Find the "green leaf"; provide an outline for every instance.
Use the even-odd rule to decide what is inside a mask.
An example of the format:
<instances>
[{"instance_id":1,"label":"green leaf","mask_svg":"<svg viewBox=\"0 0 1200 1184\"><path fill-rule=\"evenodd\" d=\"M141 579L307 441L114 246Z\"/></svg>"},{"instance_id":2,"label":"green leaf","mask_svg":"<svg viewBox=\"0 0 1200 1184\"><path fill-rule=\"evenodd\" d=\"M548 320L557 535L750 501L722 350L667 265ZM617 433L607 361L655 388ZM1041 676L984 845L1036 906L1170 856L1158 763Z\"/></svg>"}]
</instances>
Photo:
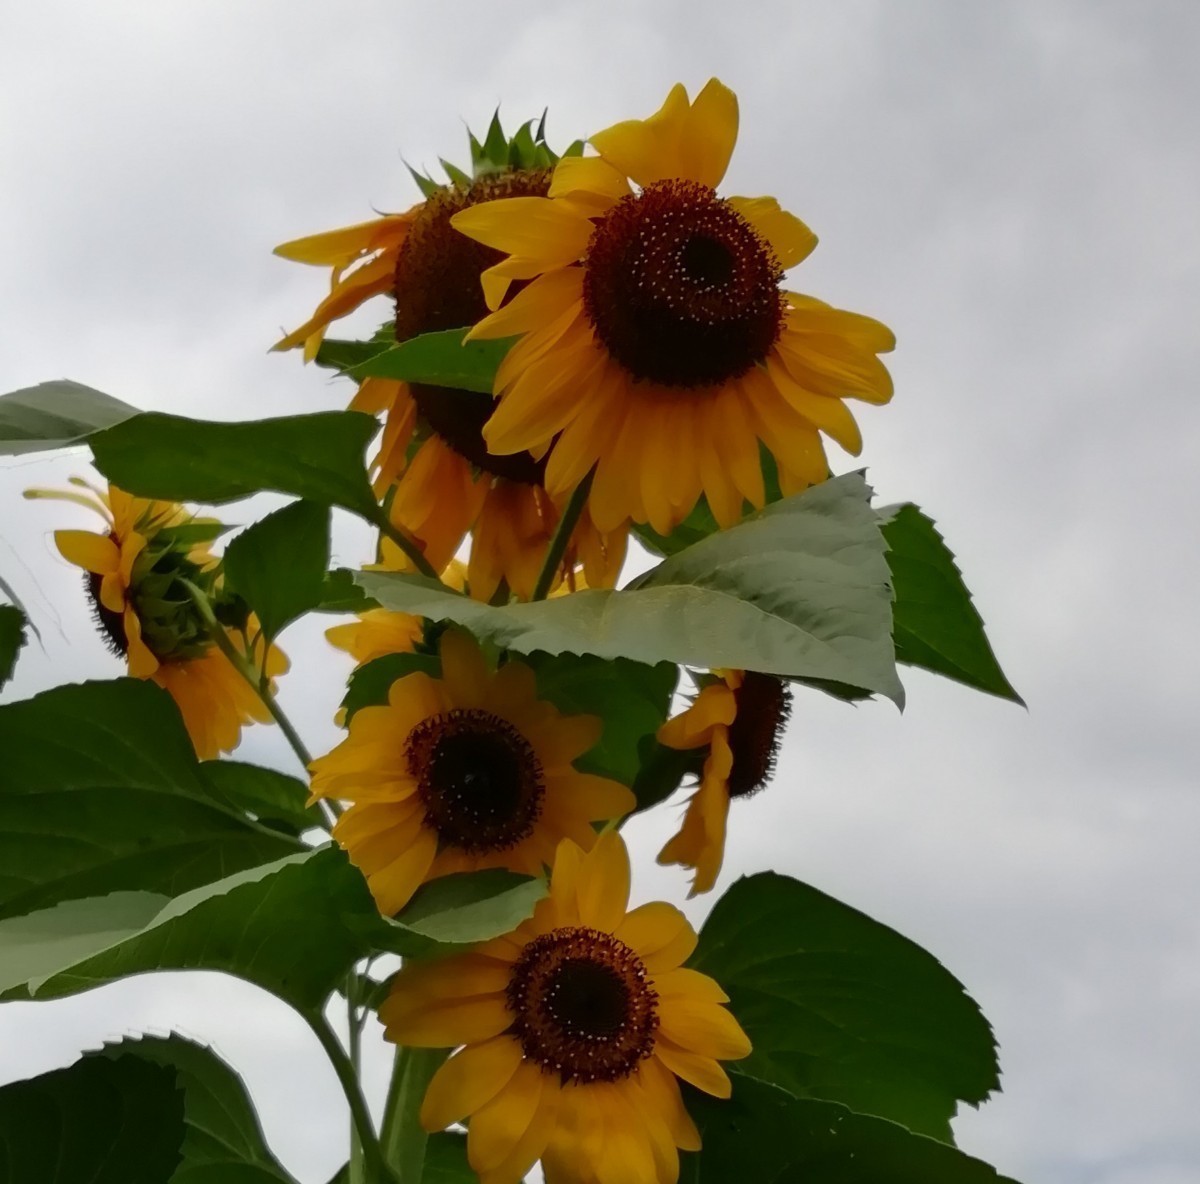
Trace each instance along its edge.
<instances>
[{"instance_id":1,"label":"green leaf","mask_svg":"<svg viewBox=\"0 0 1200 1184\"><path fill-rule=\"evenodd\" d=\"M173 895L298 850L300 844L253 823L211 794L173 701L167 693L146 680L121 679L55 688L28 700L0 706L0 903L0 917L27 912L64 900L123 890L141 890Z\"/></svg>"},{"instance_id":2,"label":"green leaf","mask_svg":"<svg viewBox=\"0 0 1200 1184\"><path fill-rule=\"evenodd\" d=\"M93 432L112 426L139 414L138 409L90 387L64 379L44 383L0 396L0 455L15 455L62 448L83 443Z\"/></svg>"},{"instance_id":3,"label":"green leaf","mask_svg":"<svg viewBox=\"0 0 1200 1184\"><path fill-rule=\"evenodd\" d=\"M391 937L379 919L363 878L338 849L329 845L239 872L173 898L147 892L124 892L105 897L68 901L38 913L0 921L0 983L8 998L45 999L74 994L132 975L156 971L195 969L222 971L254 983L303 1010L320 1006L355 962L373 952L372 933Z\"/></svg>"},{"instance_id":4,"label":"green leaf","mask_svg":"<svg viewBox=\"0 0 1200 1184\"><path fill-rule=\"evenodd\" d=\"M660 803L670 797L688 774L699 775L702 769L704 752L699 750L675 750L660 744L653 736L644 736L639 744L639 769L631 787L637 800L637 810L642 811Z\"/></svg>"},{"instance_id":5,"label":"green leaf","mask_svg":"<svg viewBox=\"0 0 1200 1184\"><path fill-rule=\"evenodd\" d=\"M345 568L339 568L326 572L321 600L318 606L318 611L338 613L362 613L379 606L365 594L355 581L357 573Z\"/></svg>"},{"instance_id":6,"label":"green leaf","mask_svg":"<svg viewBox=\"0 0 1200 1184\"><path fill-rule=\"evenodd\" d=\"M318 606L322 602L329 555L330 510L328 506L301 500L272 513L236 537L225 550L224 569L229 587L246 601L257 615L264 634L271 640L290 623Z\"/></svg>"},{"instance_id":7,"label":"green leaf","mask_svg":"<svg viewBox=\"0 0 1200 1184\"><path fill-rule=\"evenodd\" d=\"M390 924L441 945L473 944L509 932L532 915L535 905L546 895L546 883L543 879L524 876L499 868L444 876L423 885Z\"/></svg>"},{"instance_id":8,"label":"green leaf","mask_svg":"<svg viewBox=\"0 0 1200 1184\"><path fill-rule=\"evenodd\" d=\"M915 1134L890 1121L853 1112L836 1103L796 1098L768 1084L734 1072L734 1097L724 1102L687 1088L687 1103L701 1131L704 1146L698 1154L683 1156L680 1184L722 1184L742 1180L756 1184L1016 1184L990 1166L943 1143Z\"/></svg>"},{"instance_id":9,"label":"green leaf","mask_svg":"<svg viewBox=\"0 0 1200 1184\"><path fill-rule=\"evenodd\" d=\"M356 578L367 594L386 607L438 620L455 620L478 637L519 652L573 653L711 668L749 669L783 676L826 679L881 693L902 704L904 692L896 673L891 633L891 590L882 537L869 503L870 490L859 474L847 474L767 507L729 530L706 538L669 558L622 591L587 590L541 602L491 606L472 601L431 580L396 573L361 572Z\"/></svg>"},{"instance_id":10,"label":"green leaf","mask_svg":"<svg viewBox=\"0 0 1200 1184\"><path fill-rule=\"evenodd\" d=\"M199 769L213 796L238 810L246 812L265 825L296 837L322 824L322 814L316 806L306 807L308 788L302 781L274 770L230 760L203 761Z\"/></svg>"},{"instance_id":11,"label":"green leaf","mask_svg":"<svg viewBox=\"0 0 1200 1184\"><path fill-rule=\"evenodd\" d=\"M409 674L419 671L436 678L440 678L441 668L440 661L436 654L396 653L381 656L358 667L351 673L346 694L340 705L346 710L346 724L361 707L382 705L388 703L388 693L393 682Z\"/></svg>"},{"instance_id":12,"label":"green leaf","mask_svg":"<svg viewBox=\"0 0 1200 1184\"><path fill-rule=\"evenodd\" d=\"M425 1179L425 1162L430 1140L419 1119L419 1112L430 1081L449 1053L448 1049L398 1047L394 1058L392 1074L380 1136L380 1143L385 1163L391 1168L397 1180L417 1182Z\"/></svg>"},{"instance_id":13,"label":"green leaf","mask_svg":"<svg viewBox=\"0 0 1200 1184\"><path fill-rule=\"evenodd\" d=\"M755 1046L750 1058L739 1065L749 1074L784 1087L793 1094L841 1102L858 1111L891 1119L919 1132L947 1140L959 1099L978 1106L999 1083L995 1044L990 1027L960 983L930 954L888 927L801 882L773 873L763 873L737 881L715 906L703 928L692 965L715 978L730 995L730 1006Z\"/></svg>"},{"instance_id":14,"label":"green leaf","mask_svg":"<svg viewBox=\"0 0 1200 1184\"><path fill-rule=\"evenodd\" d=\"M14 669L18 652L25 643L25 618L21 610L12 605L0 605L0 688L11 678Z\"/></svg>"},{"instance_id":15,"label":"green leaf","mask_svg":"<svg viewBox=\"0 0 1200 1184\"><path fill-rule=\"evenodd\" d=\"M222 504L268 490L288 494L324 505L339 505L373 522L380 516L364 467L364 450L379 427L374 417L347 410L233 423L203 421L147 412L91 437L96 466L108 479L129 492L156 499Z\"/></svg>"},{"instance_id":16,"label":"green leaf","mask_svg":"<svg viewBox=\"0 0 1200 1184\"><path fill-rule=\"evenodd\" d=\"M446 1131L430 1135L426 1145L424 1168L420 1184L477 1184L479 1178L469 1166L466 1150L466 1136L457 1132Z\"/></svg>"},{"instance_id":17,"label":"green leaf","mask_svg":"<svg viewBox=\"0 0 1200 1184\"><path fill-rule=\"evenodd\" d=\"M983 622L950 552L932 521L916 506L909 503L879 510L881 529L889 548L888 559L895 585L894 630L897 661L932 671L966 685L1025 705L1003 673L984 632Z\"/></svg>"},{"instance_id":18,"label":"green leaf","mask_svg":"<svg viewBox=\"0 0 1200 1184\"><path fill-rule=\"evenodd\" d=\"M268 1149L250 1097L240 1077L208 1048L173 1033L166 1038L150 1037L127 1039L90 1054L88 1058L118 1064L131 1060L175 1071L176 1086L183 1090L183 1136L180 1149L183 1160L169 1180L174 1184L294 1184L294 1178L285 1171Z\"/></svg>"},{"instance_id":19,"label":"green leaf","mask_svg":"<svg viewBox=\"0 0 1200 1184\"><path fill-rule=\"evenodd\" d=\"M394 337L390 341L386 340L352 341L326 338L322 342L314 359L315 363L319 366L344 373L385 351L395 344Z\"/></svg>"},{"instance_id":20,"label":"green leaf","mask_svg":"<svg viewBox=\"0 0 1200 1184\"><path fill-rule=\"evenodd\" d=\"M71 1066L0 1088L0 1178L7 1184L159 1184L171 1180L181 1157L180 1147L184 1137L184 1100L171 1069L131 1057L110 1060L87 1057Z\"/></svg>"},{"instance_id":21,"label":"green leaf","mask_svg":"<svg viewBox=\"0 0 1200 1184\"><path fill-rule=\"evenodd\" d=\"M512 338L464 342L465 328L420 335L374 355L349 368L346 373L358 381L370 377L385 378L492 394L494 373L513 342Z\"/></svg>"},{"instance_id":22,"label":"green leaf","mask_svg":"<svg viewBox=\"0 0 1200 1184\"><path fill-rule=\"evenodd\" d=\"M607 661L592 656L569 654L531 654L526 661L535 671L539 698L551 700L564 714L591 714L601 717L605 726L599 744L573 763L582 771L598 774L632 787L641 767L639 745L648 736L652 738L667 716L678 676L678 668L669 662L652 666L626 659Z\"/></svg>"}]
</instances>

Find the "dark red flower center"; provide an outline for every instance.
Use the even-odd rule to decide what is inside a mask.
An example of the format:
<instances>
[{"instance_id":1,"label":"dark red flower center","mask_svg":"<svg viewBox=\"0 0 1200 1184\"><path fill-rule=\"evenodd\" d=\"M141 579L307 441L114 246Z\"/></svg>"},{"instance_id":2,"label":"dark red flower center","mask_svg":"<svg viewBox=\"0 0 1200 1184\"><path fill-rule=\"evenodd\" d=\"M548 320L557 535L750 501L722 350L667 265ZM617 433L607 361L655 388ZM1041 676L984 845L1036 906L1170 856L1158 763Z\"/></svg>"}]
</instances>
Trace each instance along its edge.
<instances>
[{"instance_id":1,"label":"dark red flower center","mask_svg":"<svg viewBox=\"0 0 1200 1184\"><path fill-rule=\"evenodd\" d=\"M508 850L530 835L541 812L544 786L541 764L528 740L508 721L480 709L457 708L423 720L410 732L405 745L406 760L424 807L427 824L436 831L442 844L475 854Z\"/></svg>"},{"instance_id":2,"label":"dark red flower center","mask_svg":"<svg viewBox=\"0 0 1200 1184\"><path fill-rule=\"evenodd\" d=\"M525 1056L549 1071L557 1072L563 1082L613 1081L629 1076L653 1050L658 1021L657 994L650 985L644 963L632 949L613 936L588 927L562 927L530 941L515 964L507 991L507 1004L516 1017L511 1029L521 1043Z\"/></svg>"},{"instance_id":3,"label":"dark red flower center","mask_svg":"<svg viewBox=\"0 0 1200 1184\"><path fill-rule=\"evenodd\" d=\"M756 672L746 672L741 685L735 690L736 716L729 728L728 740L733 758L728 787L729 797L750 796L764 787L774 772L778 749L791 708L791 691L787 683L773 676Z\"/></svg>"},{"instance_id":4,"label":"dark red flower center","mask_svg":"<svg viewBox=\"0 0 1200 1184\"><path fill-rule=\"evenodd\" d=\"M639 194L624 197L598 221L587 250L583 290L584 305L596 334L609 353L634 377L671 387L692 388L722 383L743 374L766 358L783 328L784 299L779 286L783 271L770 247L736 209L707 186L681 179L650 184Z\"/></svg>"},{"instance_id":5,"label":"dark red flower center","mask_svg":"<svg viewBox=\"0 0 1200 1184\"><path fill-rule=\"evenodd\" d=\"M426 200L399 252L395 280L396 305L395 332L398 342L423 334L474 325L488 313L479 279L482 272L505 257L503 253L472 240L451 227L450 218L461 210L486 201L519 196L546 196L551 178L549 170L516 170L482 177L466 189L451 185ZM488 453L481 430L493 409L492 396L462 389L415 384L410 388L425 426L476 468L519 483L541 484L545 464L525 452L503 456Z\"/></svg>"}]
</instances>

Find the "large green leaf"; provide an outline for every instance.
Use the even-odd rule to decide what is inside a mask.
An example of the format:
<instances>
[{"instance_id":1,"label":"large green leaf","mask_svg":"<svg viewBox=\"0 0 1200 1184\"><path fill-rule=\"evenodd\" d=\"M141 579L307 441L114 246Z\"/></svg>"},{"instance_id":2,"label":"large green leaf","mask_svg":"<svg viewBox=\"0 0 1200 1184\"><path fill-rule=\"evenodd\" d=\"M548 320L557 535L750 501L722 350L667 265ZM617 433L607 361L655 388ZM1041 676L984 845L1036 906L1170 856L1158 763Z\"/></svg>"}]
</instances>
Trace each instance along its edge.
<instances>
[{"instance_id":1,"label":"large green leaf","mask_svg":"<svg viewBox=\"0 0 1200 1184\"><path fill-rule=\"evenodd\" d=\"M184 1100L172 1069L129 1056L114 1060L86 1057L71 1066L0 1088L0 1180L7 1184L163 1184L171 1180L181 1157L180 1149L184 1136Z\"/></svg>"},{"instance_id":2,"label":"large green leaf","mask_svg":"<svg viewBox=\"0 0 1200 1184\"><path fill-rule=\"evenodd\" d=\"M11 998L53 998L76 993L131 975L162 970L200 969L222 971L257 984L304 1010L318 1007L356 961L370 953L369 930L379 925L362 877L336 849L328 848L302 853L242 871L172 898L145 892L124 892L101 898L67 901L45 911L0 922L0 983Z\"/></svg>"},{"instance_id":3,"label":"large green leaf","mask_svg":"<svg viewBox=\"0 0 1200 1184\"><path fill-rule=\"evenodd\" d=\"M912 503L880 509L881 530L889 548L888 559L895 585L894 634L897 660L932 671L975 688L1023 704L1022 699L1004 675L985 634L983 622L950 552L932 521Z\"/></svg>"},{"instance_id":4,"label":"large green leaf","mask_svg":"<svg viewBox=\"0 0 1200 1184\"><path fill-rule=\"evenodd\" d=\"M929 953L883 924L792 878L769 872L738 880L716 905L703 927L692 965L715 978L731 996L731 1007L755 1046L744 1071L801 1095L843 1102L858 1111L886 1117L925 1134L947 1140L958 1100L978 1104L999 1086L995 1044L990 1027L960 983Z\"/></svg>"},{"instance_id":5,"label":"large green leaf","mask_svg":"<svg viewBox=\"0 0 1200 1184\"><path fill-rule=\"evenodd\" d=\"M454 388L491 394L495 372L513 342L509 339L464 342L465 328L421 335L364 358L345 371L357 380L373 377Z\"/></svg>"},{"instance_id":6,"label":"large green leaf","mask_svg":"<svg viewBox=\"0 0 1200 1184\"><path fill-rule=\"evenodd\" d=\"M327 505L300 500L269 515L240 534L225 548L224 571L230 588L244 599L257 616L265 635L272 640L287 625L302 615L317 608L323 599L330 544L330 511Z\"/></svg>"},{"instance_id":7,"label":"large green leaf","mask_svg":"<svg viewBox=\"0 0 1200 1184\"><path fill-rule=\"evenodd\" d=\"M283 1169L266 1145L253 1105L240 1076L207 1048L174 1033L167 1038L147 1037L125 1040L89 1055L117 1063L133 1060L174 1070L178 1088L183 1089L183 1135L181 1147L182 1162L169 1178L170 1184L295 1184L292 1176Z\"/></svg>"},{"instance_id":8,"label":"large green leaf","mask_svg":"<svg viewBox=\"0 0 1200 1184\"><path fill-rule=\"evenodd\" d=\"M731 529L702 540L662 562L623 592L589 590L537 603L489 606L454 593L432 580L393 573L360 572L357 579L368 595L384 606L437 620L455 620L479 637L521 652L582 653L654 664L662 661L705 668L728 667L833 681L881 693L902 704L904 691L896 674L892 638L890 577L877 520L869 505L870 491L859 474L848 474L767 507Z\"/></svg>"},{"instance_id":9,"label":"large green leaf","mask_svg":"<svg viewBox=\"0 0 1200 1184\"><path fill-rule=\"evenodd\" d=\"M160 499L218 504L237 500L261 491L277 491L324 505L339 505L374 522L380 515L366 475L363 452L377 430L377 421L371 416L349 411L319 413L235 423L202 421L158 413L144 413L90 437L97 468L115 484L138 495Z\"/></svg>"},{"instance_id":10,"label":"large green leaf","mask_svg":"<svg viewBox=\"0 0 1200 1184\"><path fill-rule=\"evenodd\" d=\"M687 1101L703 1137L701 1152L683 1156L680 1184L729 1184L732 1180L756 1184L1015 1184L987 1164L941 1142L915 1134L897 1124L876 1117L861 1115L835 1103L793 1097L770 1085L735 1073L733 1098L725 1102L689 1089Z\"/></svg>"},{"instance_id":11,"label":"large green leaf","mask_svg":"<svg viewBox=\"0 0 1200 1184\"><path fill-rule=\"evenodd\" d=\"M593 714L603 719L604 729L599 743L574 763L580 770L608 777L632 786L641 768L639 746L645 737L652 737L666 718L678 677L678 667L666 662L654 666L619 658L608 662L590 655L560 654L532 654L528 661L535 671L539 698L551 700L564 714Z\"/></svg>"},{"instance_id":12,"label":"large green leaf","mask_svg":"<svg viewBox=\"0 0 1200 1184\"><path fill-rule=\"evenodd\" d=\"M341 705L346 710L346 723L363 707L387 704L390 687L397 680L415 672L421 672L440 679L441 663L437 654L402 652L382 655L355 668L348 681L347 690Z\"/></svg>"},{"instance_id":13,"label":"large green leaf","mask_svg":"<svg viewBox=\"0 0 1200 1184\"><path fill-rule=\"evenodd\" d=\"M138 415L138 409L110 396L79 383L64 379L47 382L0 396L0 455L14 455L61 448L82 443L93 433Z\"/></svg>"},{"instance_id":14,"label":"large green leaf","mask_svg":"<svg viewBox=\"0 0 1200 1184\"><path fill-rule=\"evenodd\" d=\"M297 779L274 770L241 762L224 759L202 762L201 774L213 794L237 810L246 812L269 827L298 837L305 832L322 825L322 814L316 806L307 806L308 790L306 784Z\"/></svg>"},{"instance_id":15,"label":"large green leaf","mask_svg":"<svg viewBox=\"0 0 1200 1184\"><path fill-rule=\"evenodd\" d=\"M422 886L395 919L387 923L392 930L401 930L441 946L470 944L486 940L514 929L531 915L537 903L546 893L545 881L497 868L441 877ZM406 953L414 946L402 938L395 952Z\"/></svg>"},{"instance_id":16,"label":"large green leaf","mask_svg":"<svg viewBox=\"0 0 1200 1184\"><path fill-rule=\"evenodd\" d=\"M466 1150L466 1136L456 1132L446 1131L429 1136L426 1146L424 1168L420 1184L478 1184L478 1177L469 1166Z\"/></svg>"},{"instance_id":17,"label":"large green leaf","mask_svg":"<svg viewBox=\"0 0 1200 1184\"><path fill-rule=\"evenodd\" d=\"M131 890L175 895L243 869L301 850L299 843L253 822L212 794L202 774L177 709L168 694L148 681L123 679L60 687L0 709L0 917L29 912L67 899Z\"/></svg>"},{"instance_id":18,"label":"large green leaf","mask_svg":"<svg viewBox=\"0 0 1200 1184\"><path fill-rule=\"evenodd\" d=\"M25 617L20 609L12 605L0 605L0 688L11 678L14 669L18 652L25 642Z\"/></svg>"}]
</instances>

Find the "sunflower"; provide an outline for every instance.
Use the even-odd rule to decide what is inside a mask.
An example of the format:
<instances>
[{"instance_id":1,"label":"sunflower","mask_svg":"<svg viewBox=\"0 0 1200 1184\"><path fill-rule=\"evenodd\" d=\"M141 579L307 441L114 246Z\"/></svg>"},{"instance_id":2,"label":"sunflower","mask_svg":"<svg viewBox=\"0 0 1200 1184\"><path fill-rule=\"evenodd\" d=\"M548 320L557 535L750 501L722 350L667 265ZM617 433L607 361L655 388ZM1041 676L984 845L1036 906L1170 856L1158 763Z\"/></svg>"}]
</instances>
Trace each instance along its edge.
<instances>
[{"instance_id":1,"label":"sunflower","mask_svg":"<svg viewBox=\"0 0 1200 1184\"><path fill-rule=\"evenodd\" d=\"M559 520L561 507L544 489L545 458L521 452L499 457L489 451L480 433L493 405L490 396L467 390L369 377L361 383L350 408L386 417L381 445L371 464L377 498L396 485L390 509L391 520L417 543L434 570L441 571L473 531L468 590L478 599L490 601L503 581L517 598L531 598L545 553ZM502 257L499 253L458 233L451 225L453 215L482 202L546 194L551 179L548 168L517 168L488 172L466 185L442 186L407 213L285 244L276 252L294 260L325 263L333 268L334 290L305 325L279 342L276 349L304 345L306 357L314 356L327 323L373 295L388 292L395 300L394 337L400 343L422 334L470 326L487 314L479 276ZM627 535L624 529L600 533L586 517L577 527L560 580L579 558L593 587L613 585L624 559Z\"/></svg>"},{"instance_id":2,"label":"sunflower","mask_svg":"<svg viewBox=\"0 0 1200 1184\"><path fill-rule=\"evenodd\" d=\"M337 748L312 764L312 798L338 798L354 803L337 821L333 834L365 876L381 912L392 915L404 906L421 883L448 874L492 866L539 875L563 836L589 848L595 837L592 822L620 818L636 805L631 791L615 782L576 771L571 763L598 743L603 723L595 716L561 716L553 705L537 698L533 669L514 660L492 672L474 638L452 629L440 638L441 679L416 671L393 682L386 706L361 707L350 720L349 735Z\"/></svg>"},{"instance_id":3,"label":"sunflower","mask_svg":"<svg viewBox=\"0 0 1200 1184\"><path fill-rule=\"evenodd\" d=\"M243 725L272 719L263 702L212 639L181 580L194 585L216 600L220 595L219 560L209 552L209 541L223 529L214 520L195 518L177 503L140 499L116 487L94 488L76 477L71 483L88 492L28 490L27 496L73 501L97 512L104 521L105 531L56 530L55 542L63 557L86 572L85 585L102 637L115 654L126 659L130 676L152 680L172 695L199 758L206 761L237 747ZM276 647L265 648L256 620L250 615L244 629L228 628L230 643L272 679L288 669L287 659Z\"/></svg>"},{"instance_id":4,"label":"sunflower","mask_svg":"<svg viewBox=\"0 0 1200 1184\"><path fill-rule=\"evenodd\" d=\"M676 750L706 749L697 791L689 801L681 829L664 847L658 857L659 863L684 865L696 871L690 896L711 890L722 865L730 800L751 795L764 787L773 773L778 746L791 709L790 687L781 679L757 672L725 671L703 686L691 707L659 728L658 742Z\"/></svg>"},{"instance_id":5,"label":"sunflower","mask_svg":"<svg viewBox=\"0 0 1200 1184\"><path fill-rule=\"evenodd\" d=\"M734 93L712 79L691 104L679 84L651 119L620 123L590 139L599 156L564 158L556 165L547 196L521 196L474 206L451 219L457 230L508 255L482 275L490 315L474 326L470 338L520 337L495 375L499 404L482 432L491 453L545 455L544 485L552 498L563 498L595 469L588 503L595 528L606 533L631 518L665 534L686 517L703 492L722 527L738 521L746 501L759 508L764 500L759 440L774 458L785 494L823 480L828 472L821 431L855 454L861 449L860 431L842 399L850 397L883 404L893 395L890 376L875 354L894 348L893 334L882 324L782 288L783 273L806 258L817 242L812 232L771 198L718 197L716 191L731 157L739 119ZM504 304L513 281L525 285Z\"/></svg>"},{"instance_id":6,"label":"sunflower","mask_svg":"<svg viewBox=\"0 0 1200 1184\"><path fill-rule=\"evenodd\" d=\"M678 1149L698 1151L701 1138L683 1103L677 1077L717 1097L729 1097L730 1080L718 1062L748 1056L750 1041L723 1004L729 1000L714 980L682 965L696 947L697 936L680 910L659 901L628 911L629 857L619 835L609 831L586 853L568 839L558 845L548 896L518 929L462 955L403 967L378 1012L389 1041L422 1048L465 1045L432 1078L419 1115L430 1132L469 1117L467 1157L483 1184L516 1184L541 1157L547 1184L674 1184L679 1174Z\"/></svg>"}]
</instances>

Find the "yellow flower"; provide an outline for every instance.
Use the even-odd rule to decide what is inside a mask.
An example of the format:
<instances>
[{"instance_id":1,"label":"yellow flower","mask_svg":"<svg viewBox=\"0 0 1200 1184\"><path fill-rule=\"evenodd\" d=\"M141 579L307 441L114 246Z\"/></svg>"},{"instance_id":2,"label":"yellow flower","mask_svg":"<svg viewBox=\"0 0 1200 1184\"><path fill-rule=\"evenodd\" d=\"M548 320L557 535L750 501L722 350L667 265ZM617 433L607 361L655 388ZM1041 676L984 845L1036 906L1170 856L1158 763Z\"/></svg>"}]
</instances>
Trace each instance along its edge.
<instances>
[{"instance_id":1,"label":"yellow flower","mask_svg":"<svg viewBox=\"0 0 1200 1184\"><path fill-rule=\"evenodd\" d=\"M745 1058L751 1043L724 1005L729 999L712 978L682 966L698 941L685 916L671 904L656 902L628 910L630 867L623 840L610 831L587 854L568 839L559 844L548 896L518 929L464 954L402 968L378 1012L389 1041L420 1047L465 1046L439 1069L429 1085L419 1116L426 1130L434 1131L469 1117L467 1158L483 1184L516 1184L541 1157L547 1184L674 1184L679 1174L678 1149L698 1151L701 1138L682 1101L677 1077L717 1097L729 1097L731 1083L718 1061Z\"/></svg>"},{"instance_id":2,"label":"yellow flower","mask_svg":"<svg viewBox=\"0 0 1200 1184\"><path fill-rule=\"evenodd\" d=\"M894 348L891 331L875 321L781 288L783 272L801 262L817 244L813 233L772 198L717 197L737 135L738 111L734 94L713 79L690 104L683 86L673 88L661 110L648 120L623 122L591 138L599 156L561 159L546 195L511 198L474 206L453 216L455 228L508 255L481 277L491 315L474 327L471 338L520 337L495 376L499 403L482 434L492 453L547 455L544 484L551 497L563 498L596 468L588 505L596 529L607 533L631 518L666 534L689 513L703 492L722 527L738 521L745 501L760 507L765 499L758 441L774 456L785 494L825 479L828 471L820 431L854 454L861 448L860 431L842 399L850 397L883 404L893 395L890 376L875 354ZM513 281L526 283L504 304Z\"/></svg>"},{"instance_id":3,"label":"yellow flower","mask_svg":"<svg viewBox=\"0 0 1200 1184\"><path fill-rule=\"evenodd\" d=\"M188 538L199 527L217 525L210 519L196 519L176 503L137 498L112 485L100 490L76 478L71 482L89 493L31 490L26 495L71 501L97 512L104 519L105 531L56 530L55 542L63 557L86 572L86 587L101 632L113 652L127 660L129 675L154 681L172 695L200 760L208 760L237 747L243 725L272 719L264 704L213 641L180 579L185 579L212 594L220 585L219 560L209 552L209 543ZM245 655L249 638L253 663L272 679L288 669L287 659L275 646L266 651L255 618L249 617L245 632L227 629L232 645Z\"/></svg>"},{"instance_id":4,"label":"yellow flower","mask_svg":"<svg viewBox=\"0 0 1200 1184\"><path fill-rule=\"evenodd\" d=\"M679 864L695 870L691 896L711 890L722 866L730 799L749 796L763 788L773 773L778 746L790 711L790 688L780 679L758 672L726 671L703 688L690 708L661 726L657 738L662 745L679 750L707 748L698 790L690 799L680 831L664 846L657 859L664 864Z\"/></svg>"},{"instance_id":5,"label":"yellow flower","mask_svg":"<svg viewBox=\"0 0 1200 1184\"><path fill-rule=\"evenodd\" d=\"M388 654L411 652L424 638L424 619L410 614L382 609L373 609L360 614L355 621L326 629L326 638L332 645L348 653L361 665Z\"/></svg>"},{"instance_id":6,"label":"yellow flower","mask_svg":"<svg viewBox=\"0 0 1200 1184\"><path fill-rule=\"evenodd\" d=\"M381 911L391 916L405 905L422 882L452 873L493 866L539 875L563 836L589 847L596 837L591 822L620 818L635 806L632 792L613 781L574 770L572 763L599 742L603 722L595 716L561 716L551 703L537 699L534 671L522 662L510 661L493 673L474 638L452 629L440 638L441 679L416 671L392 683L387 706L362 707L351 717L348 737L330 753L312 763L312 797L352 801L332 832L364 875Z\"/></svg>"},{"instance_id":7,"label":"yellow flower","mask_svg":"<svg viewBox=\"0 0 1200 1184\"><path fill-rule=\"evenodd\" d=\"M502 456L490 453L480 433L493 404L489 396L472 391L371 378L362 381L350 408L386 417L383 436L372 466L377 497L396 485L390 511L392 521L415 541L435 570L441 571L473 531L469 584L471 596L490 601L503 579L517 598L529 599L562 507L543 488L544 457L523 452ZM480 274L501 258L500 253L460 234L451 225L452 215L483 201L547 193L550 177L547 169L517 169L483 175L468 188L447 186L404 214L283 245L276 251L288 258L333 266L334 291L305 326L281 340L277 349L305 344L306 357L314 356L326 324L373 294L388 293L395 299L395 337L400 343L421 334L471 326L488 312L479 283ZM612 586L624 561L627 533L624 528L600 534L585 516L573 537L563 572L582 561L592 587ZM348 287L360 273L370 281Z\"/></svg>"}]
</instances>

